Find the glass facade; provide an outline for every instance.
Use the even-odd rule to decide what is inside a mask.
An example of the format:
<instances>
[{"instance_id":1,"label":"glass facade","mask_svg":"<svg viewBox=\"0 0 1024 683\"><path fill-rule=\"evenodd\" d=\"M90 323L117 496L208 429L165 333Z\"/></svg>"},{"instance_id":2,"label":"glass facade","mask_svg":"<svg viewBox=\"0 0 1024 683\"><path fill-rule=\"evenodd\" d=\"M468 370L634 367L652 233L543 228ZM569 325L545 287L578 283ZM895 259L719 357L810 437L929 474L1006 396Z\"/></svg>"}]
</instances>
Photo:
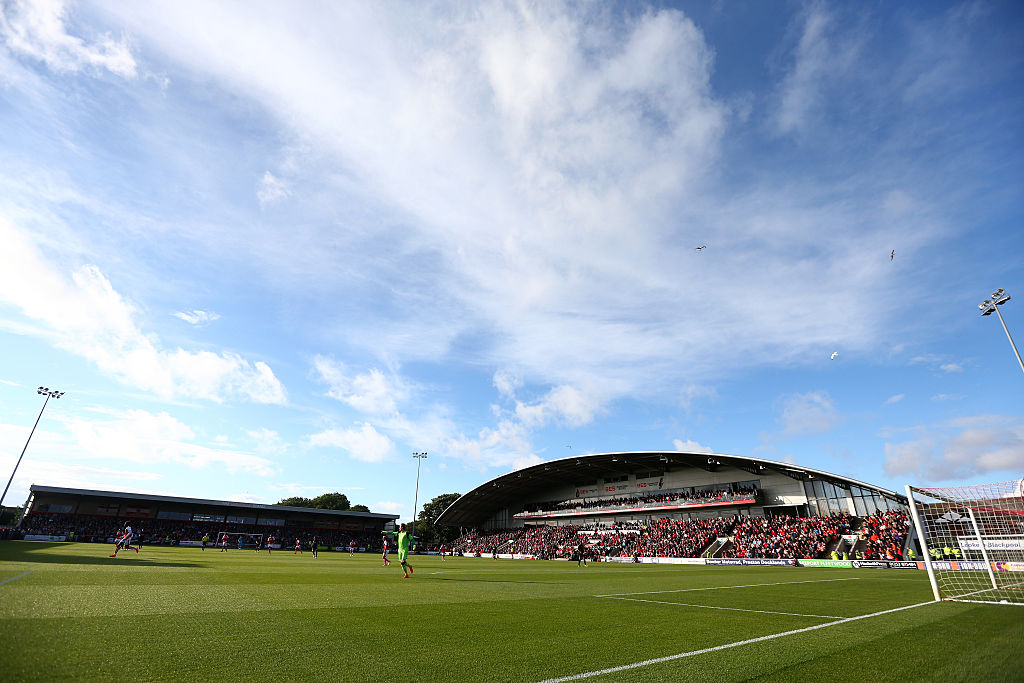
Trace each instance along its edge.
<instances>
[{"instance_id":1,"label":"glass facade","mask_svg":"<svg viewBox=\"0 0 1024 683\"><path fill-rule=\"evenodd\" d=\"M846 490L827 482L814 480L803 483L808 501L808 515L826 515L834 513L850 513ZM877 511L883 512L889 510L904 509L899 502L889 500L877 493L861 487L851 485L849 495L852 500L854 509L853 514L858 517L864 517Z\"/></svg>"},{"instance_id":2,"label":"glass facade","mask_svg":"<svg viewBox=\"0 0 1024 683\"><path fill-rule=\"evenodd\" d=\"M845 490L830 483L817 480L804 482L805 491L808 501L808 514L813 515L827 515L837 513L849 513L849 508Z\"/></svg>"}]
</instances>

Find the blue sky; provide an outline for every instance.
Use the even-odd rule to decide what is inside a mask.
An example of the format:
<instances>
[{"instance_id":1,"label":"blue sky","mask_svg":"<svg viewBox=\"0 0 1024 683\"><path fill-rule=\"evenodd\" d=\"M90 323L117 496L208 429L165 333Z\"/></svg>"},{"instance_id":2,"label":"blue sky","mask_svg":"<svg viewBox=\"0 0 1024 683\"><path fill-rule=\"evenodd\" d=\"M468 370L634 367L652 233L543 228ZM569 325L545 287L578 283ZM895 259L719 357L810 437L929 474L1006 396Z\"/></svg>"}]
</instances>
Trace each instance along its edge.
<instances>
[{"instance_id":1,"label":"blue sky","mask_svg":"<svg viewBox=\"0 0 1024 683\"><path fill-rule=\"evenodd\" d=\"M416 472L412 451L426 451L418 500L468 490L494 476L548 459L615 450L696 450L785 460L891 487L1005 480L1024 475L1024 378L996 317L981 318L976 306L999 286L1018 296L1002 308L1009 327L1024 338L1024 17L1018 2L914 3L742 2L640 3L74 3L0 2L0 472L10 472L40 407L39 384L68 392L48 407L6 501L22 502L31 483L267 502L337 490L376 511L411 516Z\"/></svg>"}]
</instances>

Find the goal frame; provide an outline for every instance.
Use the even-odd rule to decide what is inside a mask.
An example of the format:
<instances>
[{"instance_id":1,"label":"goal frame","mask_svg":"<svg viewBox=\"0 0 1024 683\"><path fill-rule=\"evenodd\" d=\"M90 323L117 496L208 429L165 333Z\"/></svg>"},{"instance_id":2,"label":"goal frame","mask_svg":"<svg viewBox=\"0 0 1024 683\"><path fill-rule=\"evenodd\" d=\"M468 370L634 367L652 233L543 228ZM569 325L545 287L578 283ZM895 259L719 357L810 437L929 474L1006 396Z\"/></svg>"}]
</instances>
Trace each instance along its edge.
<instances>
[{"instance_id":1,"label":"goal frame","mask_svg":"<svg viewBox=\"0 0 1024 683\"><path fill-rule=\"evenodd\" d=\"M917 487L908 484L905 488L914 529L921 545L921 554L935 601L943 600L992 604L1008 604L1024 606L1024 577L1019 580L1012 574L1006 576L1007 581L1000 581L1004 568L1020 573L1024 568L1024 479L1009 482L938 489ZM989 528L1007 518L1006 526L1012 526L1014 514L1019 516L1017 533L983 534L978 512L984 516ZM951 550L951 543L955 555L938 562L931 553ZM943 515L922 519L932 505L946 510ZM951 527L943 533L935 533L942 523ZM967 533L956 534L954 523ZM1006 543L1006 548L997 550L1000 540ZM936 503L924 503L923 497L933 499ZM1003 558L996 558L989 552L990 548ZM1011 501L1019 501L1014 508Z\"/></svg>"}]
</instances>

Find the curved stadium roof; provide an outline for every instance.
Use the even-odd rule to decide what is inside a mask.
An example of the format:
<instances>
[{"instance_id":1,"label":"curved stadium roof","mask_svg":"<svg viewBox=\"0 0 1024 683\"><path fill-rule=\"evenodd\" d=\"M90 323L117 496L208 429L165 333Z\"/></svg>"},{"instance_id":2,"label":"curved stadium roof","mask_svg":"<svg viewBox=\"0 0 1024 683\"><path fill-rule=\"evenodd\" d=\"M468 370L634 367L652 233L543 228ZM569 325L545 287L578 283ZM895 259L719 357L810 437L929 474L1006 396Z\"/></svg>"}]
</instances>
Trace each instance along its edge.
<instances>
[{"instance_id":1,"label":"curved stadium roof","mask_svg":"<svg viewBox=\"0 0 1024 683\"><path fill-rule=\"evenodd\" d=\"M514 506L535 496L538 492L555 486L570 485L581 477L607 477L659 469L690 467L701 469L711 473L727 468L735 468L757 475L775 472L799 481L818 480L834 484L844 489L855 485L906 505L907 500L904 495L848 477L788 463L742 456L670 451L643 451L606 453L569 457L545 462L499 476L476 487L451 504L436 520L438 524L458 526L472 526L480 524L502 508Z\"/></svg>"}]
</instances>

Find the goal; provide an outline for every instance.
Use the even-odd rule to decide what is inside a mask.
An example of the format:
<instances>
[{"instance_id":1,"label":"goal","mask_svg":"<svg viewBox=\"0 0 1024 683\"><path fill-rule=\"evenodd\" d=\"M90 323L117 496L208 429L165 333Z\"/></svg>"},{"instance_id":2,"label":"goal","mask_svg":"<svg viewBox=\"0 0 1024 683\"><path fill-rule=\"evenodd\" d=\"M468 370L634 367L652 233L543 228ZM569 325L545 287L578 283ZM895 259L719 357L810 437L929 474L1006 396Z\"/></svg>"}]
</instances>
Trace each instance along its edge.
<instances>
[{"instance_id":1,"label":"goal","mask_svg":"<svg viewBox=\"0 0 1024 683\"><path fill-rule=\"evenodd\" d=\"M921 540L923 558L935 599L974 602L1024 605L1024 479L1006 482L958 487L930 488L905 486L917 537Z\"/></svg>"},{"instance_id":2,"label":"goal","mask_svg":"<svg viewBox=\"0 0 1024 683\"><path fill-rule=\"evenodd\" d=\"M232 532L219 532L213 537L214 543L214 547L219 549L222 544L222 537L227 537L227 548L230 550L239 548L239 542L240 540L242 549L248 549L253 550L263 548L263 534Z\"/></svg>"}]
</instances>

